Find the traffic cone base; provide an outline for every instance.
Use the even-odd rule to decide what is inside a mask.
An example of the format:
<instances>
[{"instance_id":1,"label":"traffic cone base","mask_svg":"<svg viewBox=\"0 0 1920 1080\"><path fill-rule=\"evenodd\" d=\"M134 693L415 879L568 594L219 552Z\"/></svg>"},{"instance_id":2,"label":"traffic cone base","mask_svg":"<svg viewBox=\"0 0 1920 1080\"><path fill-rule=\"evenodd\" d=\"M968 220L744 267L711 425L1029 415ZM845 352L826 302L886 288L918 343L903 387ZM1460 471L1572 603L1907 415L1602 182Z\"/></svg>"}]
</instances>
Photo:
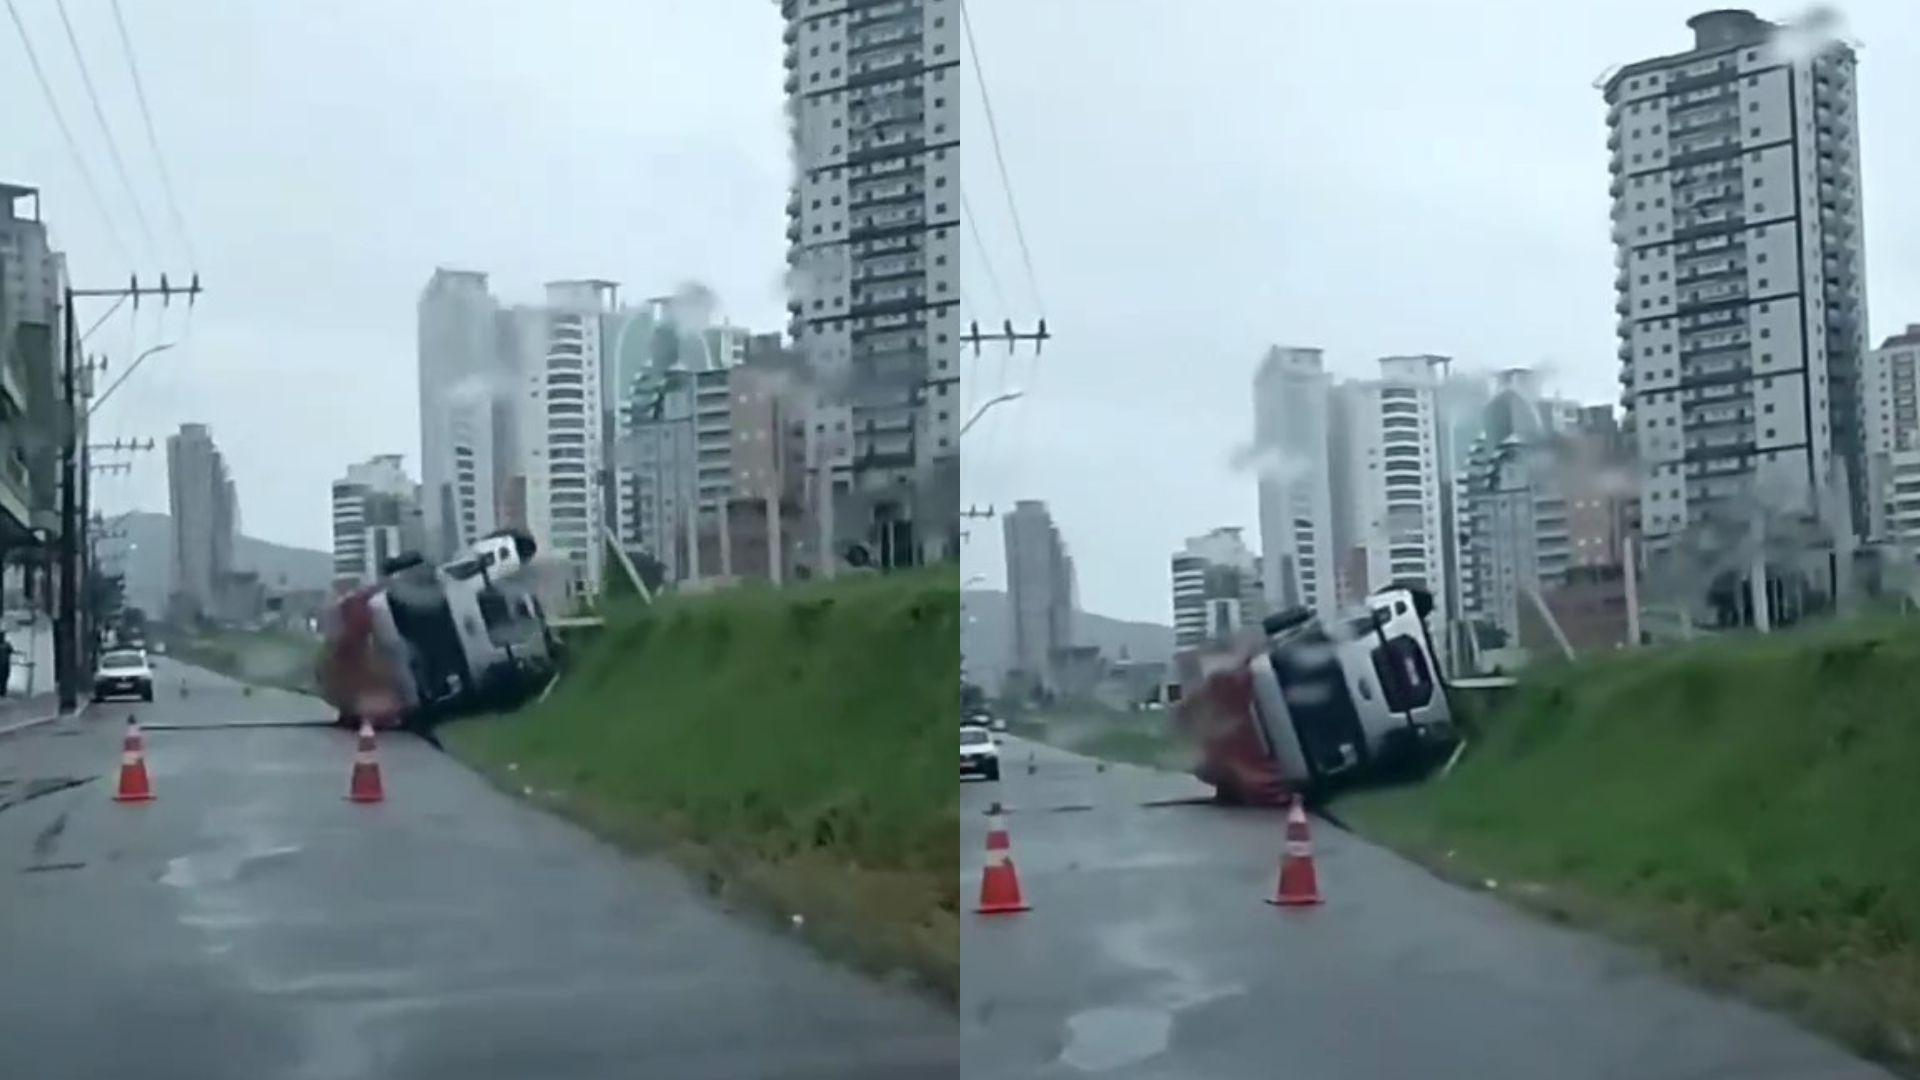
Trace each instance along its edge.
<instances>
[{"instance_id":1,"label":"traffic cone base","mask_svg":"<svg viewBox=\"0 0 1920 1080\"><path fill-rule=\"evenodd\" d=\"M1318 887L1317 874L1309 837L1308 824L1301 798L1296 794L1289 810L1285 843L1275 895L1267 901L1271 905L1287 907L1313 906L1323 903Z\"/></svg>"},{"instance_id":2,"label":"traffic cone base","mask_svg":"<svg viewBox=\"0 0 1920 1080\"><path fill-rule=\"evenodd\" d=\"M136 803L152 801L154 797L148 772L145 763L142 737L135 719L129 716L126 734L123 740L123 751L116 792L113 797L115 802Z\"/></svg>"},{"instance_id":3,"label":"traffic cone base","mask_svg":"<svg viewBox=\"0 0 1920 1080\"><path fill-rule=\"evenodd\" d=\"M983 876L979 902L975 911L980 914L1000 914L1026 911L1031 909L1022 896L1016 871L1009 855L1004 851L990 851L985 872Z\"/></svg>"},{"instance_id":4,"label":"traffic cone base","mask_svg":"<svg viewBox=\"0 0 1920 1080\"><path fill-rule=\"evenodd\" d=\"M1030 910L1030 906L1024 901L1010 851L1010 844L1000 805L996 801L989 810L990 822L986 840L987 856L976 914L1005 914Z\"/></svg>"},{"instance_id":5,"label":"traffic cone base","mask_svg":"<svg viewBox=\"0 0 1920 1080\"><path fill-rule=\"evenodd\" d=\"M350 781L348 800L357 803L376 803L384 800L384 789L375 752L375 737L371 723L363 719L358 734L356 755Z\"/></svg>"}]
</instances>

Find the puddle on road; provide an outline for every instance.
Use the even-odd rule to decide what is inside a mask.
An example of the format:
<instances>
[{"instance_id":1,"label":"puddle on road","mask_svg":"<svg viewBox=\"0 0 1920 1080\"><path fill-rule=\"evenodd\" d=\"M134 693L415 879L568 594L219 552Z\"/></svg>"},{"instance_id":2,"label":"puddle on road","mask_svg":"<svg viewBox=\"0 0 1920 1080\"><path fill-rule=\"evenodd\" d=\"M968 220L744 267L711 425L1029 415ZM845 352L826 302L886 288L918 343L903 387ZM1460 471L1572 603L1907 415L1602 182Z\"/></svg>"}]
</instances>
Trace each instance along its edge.
<instances>
[{"instance_id":1,"label":"puddle on road","mask_svg":"<svg viewBox=\"0 0 1920 1080\"><path fill-rule=\"evenodd\" d=\"M251 852L236 853L222 852L183 856L169 860L159 879L162 883L178 889L193 889L234 882L255 869L292 856L302 850L296 845L284 845Z\"/></svg>"},{"instance_id":2,"label":"puddle on road","mask_svg":"<svg viewBox=\"0 0 1920 1080\"><path fill-rule=\"evenodd\" d=\"M1138 1063L1164 1052L1168 1047L1173 1025L1172 1014L1162 1010L1134 1007L1107 1007L1084 1011L1069 1018L1066 1023L1069 1039L1059 1058L1061 1062L1082 1072L1099 1073Z\"/></svg>"}]
</instances>

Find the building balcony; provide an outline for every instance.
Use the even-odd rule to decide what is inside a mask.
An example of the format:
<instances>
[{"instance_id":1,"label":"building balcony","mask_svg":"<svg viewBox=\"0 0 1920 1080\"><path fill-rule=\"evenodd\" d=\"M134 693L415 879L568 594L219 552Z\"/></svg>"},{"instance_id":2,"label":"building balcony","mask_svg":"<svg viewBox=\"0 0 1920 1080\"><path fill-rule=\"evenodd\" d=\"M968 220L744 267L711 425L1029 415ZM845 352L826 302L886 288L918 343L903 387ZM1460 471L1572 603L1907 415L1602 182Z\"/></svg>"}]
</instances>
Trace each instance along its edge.
<instances>
[{"instance_id":1,"label":"building balcony","mask_svg":"<svg viewBox=\"0 0 1920 1080\"><path fill-rule=\"evenodd\" d=\"M1723 85L1731 85L1737 76L1737 68L1730 62L1724 62L1709 70L1692 74L1676 73L1669 78L1666 88L1667 94L1676 95Z\"/></svg>"},{"instance_id":2,"label":"building balcony","mask_svg":"<svg viewBox=\"0 0 1920 1080\"><path fill-rule=\"evenodd\" d=\"M1753 415L1748 409L1722 409L1697 409L1683 415L1682 426L1685 431L1708 431L1752 426Z\"/></svg>"},{"instance_id":3,"label":"building balcony","mask_svg":"<svg viewBox=\"0 0 1920 1080\"><path fill-rule=\"evenodd\" d=\"M847 55L851 57L864 55L868 53L898 47L904 44L917 44L922 31L919 26L912 23L898 23L888 26L880 26L864 32L857 32L851 35L847 43Z\"/></svg>"}]
</instances>

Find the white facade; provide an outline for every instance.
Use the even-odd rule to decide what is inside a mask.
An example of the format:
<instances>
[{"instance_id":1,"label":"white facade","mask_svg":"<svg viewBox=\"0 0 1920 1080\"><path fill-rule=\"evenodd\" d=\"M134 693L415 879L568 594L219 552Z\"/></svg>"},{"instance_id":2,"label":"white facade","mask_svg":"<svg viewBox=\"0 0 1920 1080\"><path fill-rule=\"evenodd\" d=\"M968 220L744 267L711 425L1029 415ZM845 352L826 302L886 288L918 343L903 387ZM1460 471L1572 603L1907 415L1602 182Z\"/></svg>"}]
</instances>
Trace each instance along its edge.
<instances>
[{"instance_id":1,"label":"white facade","mask_svg":"<svg viewBox=\"0 0 1920 1080\"><path fill-rule=\"evenodd\" d=\"M1853 51L1837 42L1810 56L1774 48L1777 27L1744 11L1714 11L1689 19L1696 45L1688 52L1627 65L1606 82L1623 398L1638 456L1642 528L1651 544L1698 523L1718 500L1755 496L1778 508L1822 513L1843 536L1865 517L1857 379L1866 323Z\"/></svg>"},{"instance_id":2,"label":"white facade","mask_svg":"<svg viewBox=\"0 0 1920 1080\"><path fill-rule=\"evenodd\" d=\"M1434 592L1438 610L1445 590L1445 523L1442 518L1440 490L1447 477L1441 461L1437 401L1438 377L1428 357L1393 357L1380 360L1381 378L1347 383L1339 389L1348 424L1347 488L1354 502L1353 523L1358 533L1345 540L1349 550L1364 550L1365 581L1352 582L1356 599L1396 581L1417 580Z\"/></svg>"},{"instance_id":3,"label":"white facade","mask_svg":"<svg viewBox=\"0 0 1920 1080\"><path fill-rule=\"evenodd\" d=\"M422 500L430 553L437 560L444 559L500 526L499 499L516 457L507 430L512 427L516 357L503 340L503 319L483 273L443 269L436 269L418 304L418 355L420 403Z\"/></svg>"},{"instance_id":4,"label":"white facade","mask_svg":"<svg viewBox=\"0 0 1920 1080\"><path fill-rule=\"evenodd\" d=\"M336 590L352 588L376 578L386 560L409 550L418 550L424 541L419 503L419 488L406 473L401 455L380 455L352 466L332 485L333 579Z\"/></svg>"},{"instance_id":5,"label":"white facade","mask_svg":"<svg viewBox=\"0 0 1920 1080\"><path fill-rule=\"evenodd\" d=\"M1903 333L1887 339L1879 348L1868 353L1862 372L1862 415L1867 463L1869 506L1869 535L1875 539L1892 542L1911 550L1920 549L1920 325L1909 325Z\"/></svg>"},{"instance_id":6,"label":"white facade","mask_svg":"<svg viewBox=\"0 0 1920 1080\"><path fill-rule=\"evenodd\" d=\"M788 205L791 336L817 378L826 410L849 422L845 470L826 457L809 460L839 504L828 516L840 542L880 543L885 521L911 521L912 545L921 560L951 557L958 534L960 153L959 0L903 0L854 6L835 0L783 0L786 82L798 174Z\"/></svg>"},{"instance_id":7,"label":"white facade","mask_svg":"<svg viewBox=\"0 0 1920 1080\"><path fill-rule=\"evenodd\" d=\"M602 395L603 316L616 304L615 284L598 280L549 282L543 307L516 309L517 339L532 353L523 352L518 427L522 456L516 493L524 502L524 525L540 545L537 561L563 569L564 592L578 597L598 594L604 570L604 529L609 526L600 478L607 463Z\"/></svg>"},{"instance_id":8,"label":"white facade","mask_svg":"<svg viewBox=\"0 0 1920 1080\"><path fill-rule=\"evenodd\" d=\"M1190 539L1171 559L1172 604L1176 648L1185 650L1216 641L1242 628L1258 626L1267 613L1265 590L1260 579L1260 560L1243 541L1240 528L1224 527Z\"/></svg>"},{"instance_id":9,"label":"white facade","mask_svg":"<svg viewBox=\"0 0 1920 1080\"><path fill-rule=\"evenodd\" d=\"M1278 611L1302 605L1327 618L1337 609L1334 527L1334 496L1330 423L1333 389L1320 349L1273 347L1267 352L1254 379L1255 447L1260 472L1259 505L1263 581L1269 606Z\"/></svg>"}]
</instances>

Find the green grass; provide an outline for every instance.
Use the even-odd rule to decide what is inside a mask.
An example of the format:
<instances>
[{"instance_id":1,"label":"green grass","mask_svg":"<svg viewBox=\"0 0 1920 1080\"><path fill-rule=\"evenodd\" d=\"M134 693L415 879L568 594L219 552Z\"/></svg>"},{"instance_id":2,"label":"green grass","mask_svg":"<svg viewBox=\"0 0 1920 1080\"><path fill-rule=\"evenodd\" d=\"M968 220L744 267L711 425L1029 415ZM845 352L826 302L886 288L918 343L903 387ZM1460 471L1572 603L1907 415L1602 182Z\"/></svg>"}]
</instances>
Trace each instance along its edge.
<instances>
[{"instance_id":1,"label":"green grass","mask_svg":"<svg viewBox=\"0 0 1920 1080\"><path fill-rule=\"evenodd\" d=\"M1783 1008L1879 1060L1920 1071L1920 689L1920 621L1863 620L1800 633L1720 639L1662 652L1629 654L1563 668L1528 680L1508 706L1477 723L1472 744L1451 776L1426 785L1350 796L1337 809L1354 826L1461 880L1499 880L1502 893L1553 915L1652 944L1694 977Z\"/></svg>"},{"instance_id":2,"label":"green grass","mask_svg":"<svg viewBox=\"0 0 1920 1080\"><path fill-rule=\"evenodd\" d=\"M1018 716L1009 720L1010 733L1086 756L1112 761L1184 772L1191 763L1192 751L1173 735L1170 713L1162 711L1124 712L1089 706L1066 706L1051 711Z\"/></svg>"},{"instance_id":3,"label":"green grass","mask_svg":"<svg viewBox=\"0 0 1920 1080\"><path fill-rule=\"evenodd\" d=\"M321 645L318 638L283 630L223 630L192 634L175 632L165 637L170 657L255 685L311 694L318 693L314 672Z\"/></svg>"},{"instance_id":4,"label":"green grass","mask_svg":"<svg viewBox=\"0 0 1920 1080\"><path fill-rule=\"evenodd\" d=\"M958 612L957 576L951 568L860 578L780 590L749 588L614 606L605 628L581 649L552 697L517 714L452 724L442 731L447 748L516 792L531 788L542 802L621 843L675 856L714 887L778 917L803 914L808 934L825 949L871 971L907 974L952 996L958 987L958 785L954 777Z\"/></svg>"}]
</instances>

